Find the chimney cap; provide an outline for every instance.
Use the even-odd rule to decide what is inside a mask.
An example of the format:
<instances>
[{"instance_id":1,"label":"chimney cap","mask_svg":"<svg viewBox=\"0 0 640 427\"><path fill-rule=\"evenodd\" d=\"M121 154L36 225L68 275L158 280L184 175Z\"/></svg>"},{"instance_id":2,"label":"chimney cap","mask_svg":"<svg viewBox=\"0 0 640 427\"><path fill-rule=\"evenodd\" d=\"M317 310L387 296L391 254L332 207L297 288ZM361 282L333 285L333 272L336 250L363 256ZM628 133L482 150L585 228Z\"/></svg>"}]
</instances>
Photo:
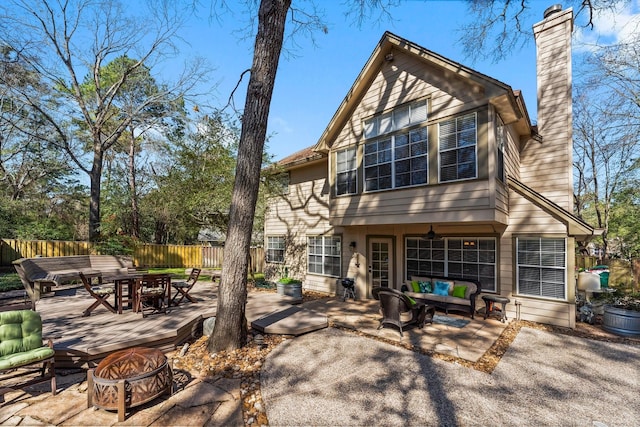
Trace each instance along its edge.
<instances>
[{"instance_id":1,"label":"chimney cap","mask_svg":"<svg viewBox=\"0 0 640 427\"><path fill-rule=\"evenodd\" d=\"M549 7L544 11L543 15L544 19L545 19L556 13L560 12L562 9L562 5L560 4L556 4Z\"/></svg>"}]
</instances>

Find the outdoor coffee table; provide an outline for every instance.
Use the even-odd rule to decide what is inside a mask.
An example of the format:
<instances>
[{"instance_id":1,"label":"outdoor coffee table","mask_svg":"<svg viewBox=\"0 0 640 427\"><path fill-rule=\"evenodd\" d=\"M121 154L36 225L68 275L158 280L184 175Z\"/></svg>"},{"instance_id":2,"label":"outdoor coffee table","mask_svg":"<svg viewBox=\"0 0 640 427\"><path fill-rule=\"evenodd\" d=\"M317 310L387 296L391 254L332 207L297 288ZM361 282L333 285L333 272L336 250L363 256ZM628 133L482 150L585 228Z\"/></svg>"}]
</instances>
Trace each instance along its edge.
<instances>
[{"instance_id":1,"label":"outdoor coffee table","mask_svg":"<svg viewBox=\"0 0 640 427\"><path fill-rule=\"evenodd\" d=\"M417 324L419 328L423 327L425 323L433 323L433 317L435 313L435 306L429 304L427 300L420 299L416 298L416 302L424 307L421 310L419 315Z\"/></svg>"}]
</instances>

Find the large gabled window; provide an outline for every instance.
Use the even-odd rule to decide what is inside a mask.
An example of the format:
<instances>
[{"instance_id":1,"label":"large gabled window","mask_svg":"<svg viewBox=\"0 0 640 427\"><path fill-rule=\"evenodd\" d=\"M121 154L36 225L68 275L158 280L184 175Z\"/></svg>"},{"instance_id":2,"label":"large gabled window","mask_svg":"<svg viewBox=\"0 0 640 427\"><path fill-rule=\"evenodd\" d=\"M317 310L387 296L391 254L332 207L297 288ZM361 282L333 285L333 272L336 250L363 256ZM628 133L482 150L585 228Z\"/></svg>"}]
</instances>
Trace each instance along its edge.
<instances>
[{"instance_id":1,"label":"large gabled window","mask_svg":"<svg viewBox=\"0 0 640 427\"><path fill-rule=\"evenodd\" d=\"M517 290L519 294L553 299L566 300L566 242L564 238L517 238Z\"/></svg>"},{"instance_id":2,"label":"large gabled window","mask_svg":"<svg viewBox=\"0 0 640 427\"><path fill-rule=\"evenodd\" d=\"M423 122L427 120L427 101L424 100L400 107L392 111L365 121L365 136L367 140L364 146L364 191L372 191L426 184L428 180L428 133L426 127L405 130L406 128Z\"/></svg>"},{"instance_id":3,"label":"large gabled window","mask_svg":"<svg viewBox=\"0 0 640 427\"><path fill-rule=\"evenodd\" d=\"M355 194L357 191L357 172L356 151L355 147L345 149L336 152L336 195L351 194Z\"/></svg>"},{"instance_id":4,"label":"large gabled window","mask_svg":"<svg viewBox=\"0 0 640 427\"><path fill-rule=\"evenodd\" d=\"M477 122L475 113L471 113L466 115L442 122L439 125L440 182L455 181L469 179L477 178Z\"/></svg>"}]
</instances>

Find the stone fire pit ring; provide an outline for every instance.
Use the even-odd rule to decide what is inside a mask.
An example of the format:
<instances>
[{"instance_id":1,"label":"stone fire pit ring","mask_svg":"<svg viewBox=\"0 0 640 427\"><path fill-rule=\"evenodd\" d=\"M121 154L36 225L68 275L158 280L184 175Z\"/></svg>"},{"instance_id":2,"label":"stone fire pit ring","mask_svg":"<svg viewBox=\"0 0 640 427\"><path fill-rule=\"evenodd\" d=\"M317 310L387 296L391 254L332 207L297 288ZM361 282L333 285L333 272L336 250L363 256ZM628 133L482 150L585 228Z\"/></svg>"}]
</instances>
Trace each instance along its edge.
<instances>
[{"instance_id":1,"label":"stone fire pit ring","mask_svg":"<svg viewBox=\"0 0 640 427\"><path fill-rule=\"evenodd\" d=\"M101 409L112 410L117 410L119 423L124 421L127 409L149 402L163 394L172 394L173 374L166 356L160 350L135 346L134 348L114 352L101 361L96 368L88 371L87 380L87 407L94 406Z\"/></svg>"}]
</instances>

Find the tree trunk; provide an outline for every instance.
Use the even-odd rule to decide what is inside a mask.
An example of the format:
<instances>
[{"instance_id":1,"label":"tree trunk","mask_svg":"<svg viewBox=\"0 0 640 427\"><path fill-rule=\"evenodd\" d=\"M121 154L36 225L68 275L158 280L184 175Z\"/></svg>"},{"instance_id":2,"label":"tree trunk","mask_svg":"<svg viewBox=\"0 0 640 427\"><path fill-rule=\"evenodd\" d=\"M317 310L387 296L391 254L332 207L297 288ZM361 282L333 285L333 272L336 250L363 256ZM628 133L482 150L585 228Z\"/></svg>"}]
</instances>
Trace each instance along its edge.
<instances>
[{"instance_id":1,"label":"tree trunk","mask_svg":"<svg viewBox=\"0 0 640 427\"><path fill-rule=\"evenodd\" d=\"M270 105L283 39L286 16L292 0L261 0L258 15L258 30L255 41L253 61L242 121L242 127L237 160L237 168L230 210L221 281L219 291L216 323L208 345L210 351L233 350L246 345L247 331L245 309L247 294L247 270L252 231L259 186L259 182L263 151Z\"/></svg>"},{"instance_id":2,"label":"tree trunk","mask_svg":"<svg viewBox=\"0 0 640 427\"><path fill-rule=\"evenodd\" d=\"M134 129L131 127L130 132L129 161L129 181L131 200L131 219L132 223L131 228L131 237L140 238L139 213L138 208L136 179L135 156L135 144Z\"/></svg>"},{"instance_id":3,"label":"tree trunk","mask_svg":"<svg viewBox=\"0 0 640 427\"><path fill-rule=\"evenodd\" d=\"M89 241L96 241L100 235L100 222L101 224L100 211L101 181L103 162L103 158L104 154L102 150L96 147L94 150L94 155L92 168L89 175L90 181L90 198L89 221Z\"/></svg>"}]
</instances>

